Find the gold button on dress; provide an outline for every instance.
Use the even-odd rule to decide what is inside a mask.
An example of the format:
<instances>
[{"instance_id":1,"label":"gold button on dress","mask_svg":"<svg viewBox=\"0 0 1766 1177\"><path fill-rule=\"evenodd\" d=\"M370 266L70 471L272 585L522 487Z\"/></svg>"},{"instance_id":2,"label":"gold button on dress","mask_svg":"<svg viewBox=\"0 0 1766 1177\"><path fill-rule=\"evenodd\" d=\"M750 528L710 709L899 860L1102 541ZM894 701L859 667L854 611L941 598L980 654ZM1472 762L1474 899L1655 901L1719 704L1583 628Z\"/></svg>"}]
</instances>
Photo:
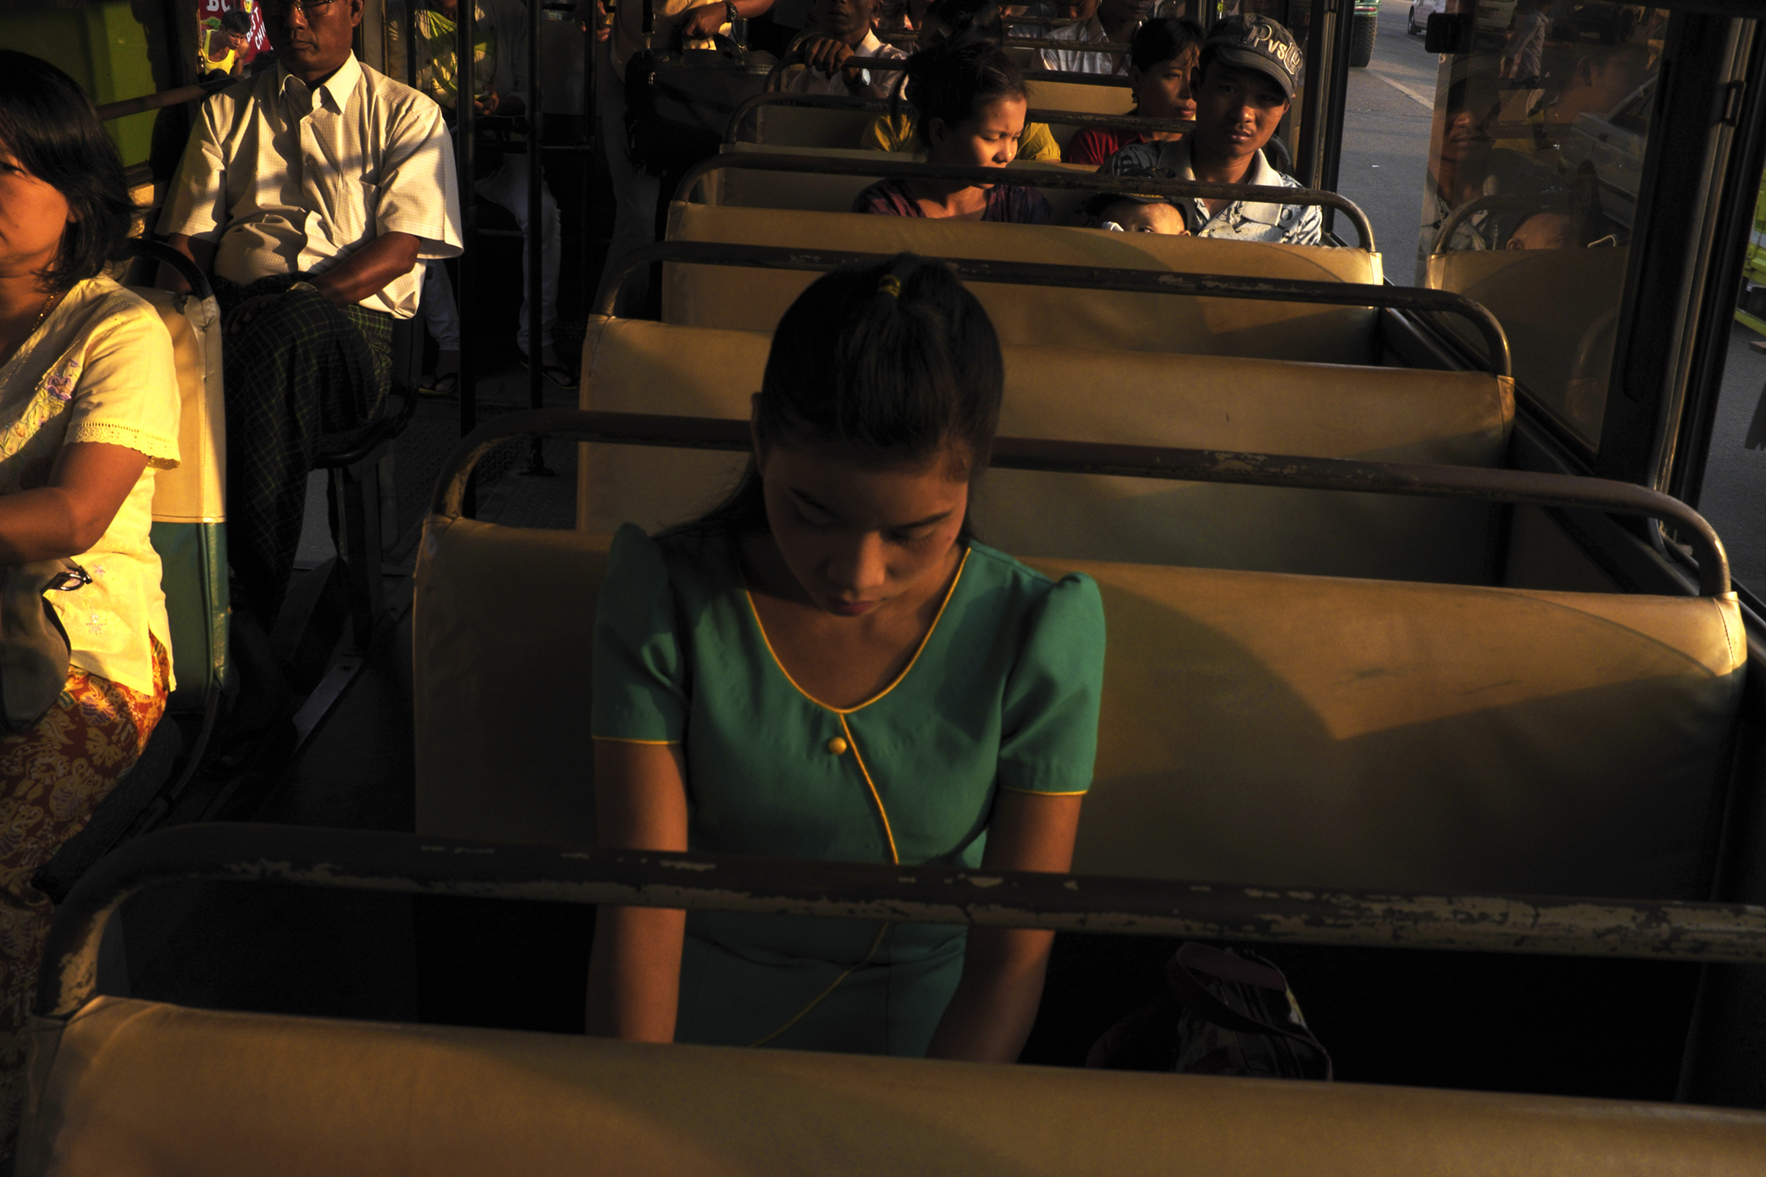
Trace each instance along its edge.
<instances>
[{"instance_id":1,"label":"gold button on dress","mask_svg":"<svg viewBox=\"0 0 1766 1177\"><path fill-rule=\"evenodd\" d=\"M826 746L828 752L836 756L844 755L848 748L848 742L842 737L832 737L827 743Z\"/></svg>"}]
</instances>

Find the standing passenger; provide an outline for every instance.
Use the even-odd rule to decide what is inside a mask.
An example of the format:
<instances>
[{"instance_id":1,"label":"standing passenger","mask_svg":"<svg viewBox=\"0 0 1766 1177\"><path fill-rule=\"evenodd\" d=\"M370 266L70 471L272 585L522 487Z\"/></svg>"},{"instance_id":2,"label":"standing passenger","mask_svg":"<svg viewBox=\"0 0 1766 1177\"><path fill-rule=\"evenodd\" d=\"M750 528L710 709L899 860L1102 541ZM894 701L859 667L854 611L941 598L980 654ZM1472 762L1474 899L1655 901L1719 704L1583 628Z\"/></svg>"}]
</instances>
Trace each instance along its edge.
<instances>
[{"instance_id":1,"label":"standing passenger","mask_svg":"<svg viewBox=\"0 0 1766 1177\"><path fill-rule=\"evenodd\" d=\"M1264 16L1234 17L1219 22L1203 46L1195 76L1196 122L1193 133L1175 142L1130 144L1113 155L1101 171L1114 175L1164 175L1183 180L1263 187L1299 187L1298 183L1270 165L1262 151L1289 110L1303 55L1287 28ZM1194 199L1189 220L1197 236L1294 244L1321 244L1322 220L1317 207L1221 199Z\"/></svg>"},{"instance_id":2,"label":"standing passenger","mask_svg":"<svg viewBox=\"0 0 1766 1177\"><path fill-rule=\"evenodd\" d=\"M916 133L930 163L971 167L1004 168L1016 157L1027 111L1027 90L1021 73L1004 52L988 39L965 36L918 52L908 61L907 101L916 109ZM894 178L870 186L856 196L852 211L888 215L1044 224L1052 218L1050 206L1037 190L1012 184Z\"/></svg>"},{"instance_id":3,"label":"standing passenger","mask_svg":"<svg viewBox=\"0 0 1766 1177\"><path fill-rule=\"evenodd\" d=\"M704 518L652 540L628 523L615 538L596 619L593 725L598 833L605 847L1060 872L1069 868L1081 804L1093 773L1104 649L1104 620L1096 583L1079 573L1055 582L968 537L970 489L987 465L1004 381L1001 351L984 310L945 267L903 255L881 264L843 268L814 282L781 318L751 418L755 457L736 492ZM625 1038L1014 1062L1037 1012L1051 932L602 907L596 923L587 1008L590 1033Z\"/></svg>"},{"instance_id":4,"label":"standing passenger","mask_svg":"<svg viewBox=\"0 0 1766 1177\"><path fill-rule=\"evenodd\" d=\"M751 20L773 9L773 0L655 0L648 6L639 0L619 3L610 21L600 0L579 0L579 20L595 22L599 44L595 73L595 101L602 148L609 170L615 207L615 217L601 280L605 281L623 258L657 239L660 210L660 169L633 156L628 127L628 76L633 58L651 47L661 52L677 48L682 41L710 37L735 16ZM647 276L636 276L624 287L615 314L629 314L647 300ZM643 31L644 12L652 13L653 29L649 35Z\"/></svg>"}]
</instances>

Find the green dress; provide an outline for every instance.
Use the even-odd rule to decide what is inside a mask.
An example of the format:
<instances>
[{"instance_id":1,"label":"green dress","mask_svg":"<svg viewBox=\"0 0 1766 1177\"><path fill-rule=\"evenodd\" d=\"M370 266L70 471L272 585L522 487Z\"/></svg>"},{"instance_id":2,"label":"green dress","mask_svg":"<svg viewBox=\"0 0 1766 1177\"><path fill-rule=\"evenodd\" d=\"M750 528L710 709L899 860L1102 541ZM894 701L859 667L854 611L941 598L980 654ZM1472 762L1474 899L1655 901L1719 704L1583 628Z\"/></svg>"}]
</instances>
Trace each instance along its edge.
<instances>
[{"instance_id":1,"label":"green dress","mask_svg":"<svg viewBox=\"0 0 1766 1177\"><path fill-rule=\"evenodd\" d=\"M997 551L972 542L940 612L915 658L893 683L860 706L839 709L816 701L796 686L775 658L743 582L731 538L675 535L656 542L628 523L615 537L599 602L595 637L592 730L596 739L685 744L692 850L822 860L980 866L996 788L1055 795L1083 794L1092 778L1105 643L1102 604L1095 582L1079 573L1054 582ZM922 1056L961 974L965 930L955 927L693 911L687 920L677 1041Z\"/></svg>"}]
</instances>

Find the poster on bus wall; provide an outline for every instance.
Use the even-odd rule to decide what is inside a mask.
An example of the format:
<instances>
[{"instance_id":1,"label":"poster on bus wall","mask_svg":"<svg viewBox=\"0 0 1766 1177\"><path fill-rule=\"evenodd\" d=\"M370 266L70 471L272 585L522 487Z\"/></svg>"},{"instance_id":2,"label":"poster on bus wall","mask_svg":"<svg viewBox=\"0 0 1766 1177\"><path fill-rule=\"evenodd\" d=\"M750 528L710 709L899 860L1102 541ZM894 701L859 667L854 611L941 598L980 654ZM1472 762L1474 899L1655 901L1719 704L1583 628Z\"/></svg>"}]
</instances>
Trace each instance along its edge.
<instances>
[{"instance_id":1,"label":"poster on bus wall","mask_svg":"<svg viewBox=\"0 0 1766 1177\"><path fill-rule=\"evenodd\" d=\"M264 30L258 0L197 0L199 72L206 75L217 71L238 76L245 74L254 63L262 64L271 60L271 52ZM250 20L249 33L240 33L226 26L244 26L240 19L227 17L228 12L239 12Z\"/></svg>"}]
</instances>

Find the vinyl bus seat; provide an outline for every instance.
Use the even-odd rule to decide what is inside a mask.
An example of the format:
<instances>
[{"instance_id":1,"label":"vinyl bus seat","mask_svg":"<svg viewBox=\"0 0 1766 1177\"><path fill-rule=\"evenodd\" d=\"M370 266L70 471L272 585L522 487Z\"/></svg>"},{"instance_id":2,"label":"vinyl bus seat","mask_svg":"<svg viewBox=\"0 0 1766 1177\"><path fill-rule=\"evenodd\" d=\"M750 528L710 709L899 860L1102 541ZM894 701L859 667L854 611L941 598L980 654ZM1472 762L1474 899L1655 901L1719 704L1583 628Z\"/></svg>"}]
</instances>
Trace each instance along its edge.
<instances>
[{"instance_id":1,"label":"vinyl bus seat","mask_svg":"<svg viewBox=\"0 0 1766 1177\"><path fill-rule=\"evenodd\" d=\"M1486 467L1503 465L1514 417L1509 382L1485 373L1338 366L1230 357L1172 357L1152 352L1109 353L1080 348L1008 345L1001 433L1012 436ZM1501 515L1485 503L995 469L982 482L972 518L983 540L1018 554L1487 584ZM771 335L595 316L584 338L580 408L742 419L760 383ZM694 517L731 486L746 460L739 454L594 445L579 463L579 527L610 532L628 520L652 530Z\"/></svg>"},{"instance_id":2,"label":"vinyl bus seat","mask_svg":"<svg viewBox=\"0 0 1766 1177\"><path fill-rule=\"evenodd\" d=\"M1380 256L1359 249L1285 245L1042 226L889 217L843 212L792 211L675 202L668 211L667 240L886 253L906 250L928 256L1186 272L1235 276L1378 284L1381 280ZM965 283L985 306L1003 344L1053 344L1115 352L1149 351L1354 364L1374 362L1378 312L1371 308L975 282ZM667 323L771 332L785 310L818 275L807 271L667 263L664 267L663 318ZM753 173L780 179L791 173Z\"/></svg>"},{"instance_id":3,"label":"vinyl bus seat","mask_svg":"<svg viewBox=\"0 0 1766 1177\"><path fill-rule=\"evenodd\" d=\"M1517 382L1543 406L1591 441L1598 440L1614 349L1617 305L1613 292L1624 289L1629 260L1629 247L1563 250L1480 250L1433 254L1427 260L1425 280L1429 287L1464 294L1489 308L1498 317L1510 339ZM1482 343L1467 334L1468 345L1479 353ZM1449 329L1462 332L1456 321Z\"/></svg>"},{"instance_id":4,"label":"vinyl bus seat","mask_svg":"<svg viewBox=\"0 0 1766 1177\"><path fill-rule=\"evenodd\" d=\"M1031 562L1051 576L1080 568L1101 585L1108 635L1098 763L1080 826L1075 872L1312 887L1701 899L1708 882L1707 845L1725 747L1737 718L1747 649L1736 599L1557 592L1048 559ZM593 616L610 538L604 533L514 528L430 515L415 576L414 685L417 832L430 835L569 845L593 845L592 761L583 718L590 713ZM534 651L544 645L551 664L573 669L530 690ZM508 608L511 576L529 588L522 609Z\"/></svg>"},{"instance_id":5,"label":"vinyl bus seat","mask_svg":"<svg viewBox=\"0 0 1766 1177\"><path fill-rule=\"evenodd\" d=\"M768 147L851 149L859 145L860 137L875 115L870 112L768 105L748 117L753 139L744 141ZM1131 90L1123 87L1029 80L1029 108L1090 114L1127 114L1135 104ZM1055 119L1047 123L1053 136L1063 149L1079 127ZM904 101L903 110L911 110Z\"/></svg>"},{"instance_id":6,"label":"vinyl bus seat","mask_svg":"<svg viewBox=\"0 0 1766 1177\"><path fill-rule=\"evenodd\" d=\"M263 1177L577 1173L661 1177L753 1174L1008 1173L1018 1177L1069 1177L1170 1172L1172 1161L1221 1177L1303 1172L1325 1177L1545 1177L1569 1172L1740 1177L1766 1167L1766 1114L1691 1106L1375 1086L963 1063L724 1047L668 1046L529 1032L359 1022L197 1010L127 999L97 998L59 1029L41 1022L17 1177L226 1177L247 1172Z\"/></svg>"}]
</instances>

